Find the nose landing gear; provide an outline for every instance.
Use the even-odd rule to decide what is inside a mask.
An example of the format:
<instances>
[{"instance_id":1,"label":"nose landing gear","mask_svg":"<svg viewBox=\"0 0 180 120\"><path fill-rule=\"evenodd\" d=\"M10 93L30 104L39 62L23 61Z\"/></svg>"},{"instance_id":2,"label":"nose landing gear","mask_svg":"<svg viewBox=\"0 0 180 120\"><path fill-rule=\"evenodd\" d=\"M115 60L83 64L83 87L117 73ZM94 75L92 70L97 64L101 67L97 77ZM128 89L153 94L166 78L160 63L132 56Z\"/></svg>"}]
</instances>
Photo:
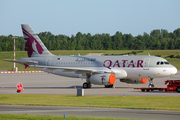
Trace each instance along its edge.
<instances>
[{"instance_id":1,"label":"nose landing gear","mask_svg":"<svg viewBox=\"0 0 180 120\"><path fill-rule=\"evenodd\" d=\"M148 79L149 83L148 87L151 88L155 87L154 86L153 82L153 78L150 78Z\"/></svg>"}]
</instances>

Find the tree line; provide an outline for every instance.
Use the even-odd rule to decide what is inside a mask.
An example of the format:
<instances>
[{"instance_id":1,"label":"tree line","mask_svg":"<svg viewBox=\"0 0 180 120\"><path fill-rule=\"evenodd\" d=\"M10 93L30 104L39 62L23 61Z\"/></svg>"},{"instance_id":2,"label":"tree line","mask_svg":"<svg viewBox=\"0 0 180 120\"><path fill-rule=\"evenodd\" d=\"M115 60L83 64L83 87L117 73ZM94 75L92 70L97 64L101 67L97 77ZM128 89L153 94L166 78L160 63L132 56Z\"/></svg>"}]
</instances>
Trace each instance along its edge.
<instances>
[{"instance_id":1,"label":"tree line","mask_svg":"<svg viewBox=\"0 0 180 120\"><path fill-rule=\"evenodd\" d=\"M84 34L83 35L80 31L74 36L73 34L71 37L64 35L58 34L60 35L54 35L50 32L42 32L38 34L38 35L47 48L47 49L52 50L164 50L168 49L169 50L176 49L180 49L180 27L172 32L168 32L167 30L163 29L158 29L154 30L149 34L148 35L145 31L142 35L135 36L135 37L130 34L121 34L123 33L118 31L114 34L116 35L111 36L107 33L91 35L90 33ZM3 51L13 51L14 47L13 35L3 36L4 35L0 36L0 52ZM25 49L25 42L23 37L19 35L16 39L16 50L19 51L24 51Z\"/></svg>"}]
</instances>

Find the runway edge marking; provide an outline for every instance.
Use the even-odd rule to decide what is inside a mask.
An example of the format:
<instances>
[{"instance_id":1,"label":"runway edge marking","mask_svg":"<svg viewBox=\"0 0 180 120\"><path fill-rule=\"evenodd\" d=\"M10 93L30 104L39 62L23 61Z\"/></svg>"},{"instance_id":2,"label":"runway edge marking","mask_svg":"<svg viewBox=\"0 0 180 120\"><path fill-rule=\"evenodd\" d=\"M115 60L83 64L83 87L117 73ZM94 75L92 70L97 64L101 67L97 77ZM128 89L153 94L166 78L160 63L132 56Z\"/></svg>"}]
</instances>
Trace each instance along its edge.
<instances>
[{"instance_id":1,"label":"runway edge marking","mask_svg":"<svg viewBox=\"0 0 180 120\"><path fill-rule=\"evenodd\" d=\"M9 72L6 71L4 72L0 72L0 74L4 74L17 73L43 73L45 71L7 71Z\"/></svg>"}]
</instances>

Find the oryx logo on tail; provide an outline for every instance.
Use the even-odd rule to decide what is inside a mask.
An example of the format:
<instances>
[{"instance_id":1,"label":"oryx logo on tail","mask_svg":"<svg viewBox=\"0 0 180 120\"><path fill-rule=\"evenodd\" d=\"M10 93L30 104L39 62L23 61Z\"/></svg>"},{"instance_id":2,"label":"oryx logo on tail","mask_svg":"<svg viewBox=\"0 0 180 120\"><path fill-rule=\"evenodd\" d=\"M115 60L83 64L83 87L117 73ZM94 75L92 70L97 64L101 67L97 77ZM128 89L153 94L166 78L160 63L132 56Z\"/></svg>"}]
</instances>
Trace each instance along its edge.
<instances>
[{"instance_id":1,"label":"oryx logo on tail","mask_svg":"<svg viewBox=\"0 0 180 120\"><path fill-rule=\"evenodd\" d=\"M43 49L37 40L28 32L23 28L22 28L24 36L26 37L24 37L26 44L25 42L27 53L28 51L28 57L31 57L34 51L35 52L41 54L45 51Z\"/></svg>"}]
</instances>

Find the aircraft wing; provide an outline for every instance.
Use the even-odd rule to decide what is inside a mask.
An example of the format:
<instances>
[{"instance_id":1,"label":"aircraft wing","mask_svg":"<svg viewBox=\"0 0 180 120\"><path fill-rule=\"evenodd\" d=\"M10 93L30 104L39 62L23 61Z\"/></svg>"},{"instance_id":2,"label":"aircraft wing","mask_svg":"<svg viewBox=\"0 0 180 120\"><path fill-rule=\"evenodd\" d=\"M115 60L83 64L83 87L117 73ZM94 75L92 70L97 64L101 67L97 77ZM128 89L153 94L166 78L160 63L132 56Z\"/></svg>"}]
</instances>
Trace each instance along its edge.
<instances>
[{"instance_id":1,"label":"aircraft wing","mask_svg":"<svg viewBox=\"0 0 180 120\"><path fill-rule=\"evenodd\" d=\"M69 71L73 71L84 72L94 72L92 73L96 72L98 73L99 72L107 72L112 73L112 71L108 69L104 69L103 67L103 69L98 67L66 67L52 66L46 66L34 65L30 65L29 67L37 69L35 68L43 68L47 69L45 68L51 69L55 69L53 70L57 69L61 69Z\"/></svg>"},{"instance_id":2,"label":"aircraft wing","mask_svg":"<svg viewBox=\"0 0 180 120\"><path fill-rule=\"evenodd\" d=\"M3 61L13 62L23 64L37 64L39 62L33 61L22 61L16 60L4 59Z\"/></svg>"},{"instance_id":3,"label":"aircraft wing","mask_svg":"<svg viewBox=\"0 0 180 120\"><path fill-rule=\"evenodd\" d=\"M38 63L39 62L34 61L24 61L16 60L4 59L4 61L13 62L19 63L22 64L26 64L30 67L36 69L36 68L47 69L47 68L50 69L54 69L54 70L58 69L62 69L67 71L71 71L84 72L89 72L93 73L97 72L95 73L102 72L106 72L111 73L113 72L109 69L96 67L67 67L53 66L48 66L34 65Z\"/></svg>"}]
</instances>

